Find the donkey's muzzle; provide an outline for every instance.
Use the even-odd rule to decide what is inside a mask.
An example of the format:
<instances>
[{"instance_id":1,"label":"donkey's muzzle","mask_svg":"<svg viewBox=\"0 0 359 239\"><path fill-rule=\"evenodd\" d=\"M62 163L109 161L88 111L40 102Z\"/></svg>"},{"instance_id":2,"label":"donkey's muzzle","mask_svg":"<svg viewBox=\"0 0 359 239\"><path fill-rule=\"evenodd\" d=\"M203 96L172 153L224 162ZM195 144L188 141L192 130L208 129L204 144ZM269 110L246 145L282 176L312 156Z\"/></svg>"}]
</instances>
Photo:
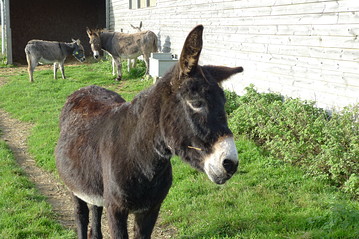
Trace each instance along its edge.
<instances>
[{"instance_id":1,"label":"donkey's muzzle","mask_svg":"<svg viewBox=\"0 0 359 239\"><path fill-rule=\"evenodd\" d=\"M234 161L230 159L224 159L222 165L223 163L223 166L228 175L232 176L237 170L238 166L238 161Z\"/></svg>"},{"instance_id":2,"label":"donkey's muzzle","mask_svg":"<svg viewBox=\"0 0 359 239\"><path fill-rule=\"evenodd\" d=\"M237 170L239 162L238 159L238 155L234 140L232 136L226 136L228 137L223 137L218 140L213 146L212 153L205 156L204 163L204 170L210 180L217 184L223 184L232 177Z\"/></svg>"},{"instance_id":3,"label":"donkey's muzzle","mask_svg":"<svg viewBox=\"0 0 359 239\"><path fill-rule=\"evenodd\" d=\"M98 59L100 55L98 51L93 51L93 57L96 59Z\"/></svg>"}]
</instances>

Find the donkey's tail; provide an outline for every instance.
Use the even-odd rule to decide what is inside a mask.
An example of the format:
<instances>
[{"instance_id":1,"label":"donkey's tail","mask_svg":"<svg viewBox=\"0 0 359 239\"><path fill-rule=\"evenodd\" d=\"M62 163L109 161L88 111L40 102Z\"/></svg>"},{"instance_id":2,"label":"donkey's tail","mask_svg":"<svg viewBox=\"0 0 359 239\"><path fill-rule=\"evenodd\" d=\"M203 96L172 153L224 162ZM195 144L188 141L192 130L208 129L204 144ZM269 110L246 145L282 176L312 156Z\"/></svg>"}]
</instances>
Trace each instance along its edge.
<instances>
[{"instance_id":1,"label":"donkey's tail","mask_svg":"<svg viewBox=\"0 0 359 239\"><path fill-rule=\"evenodd\" d=\"M153 46L154 52L158 52L158 45L157 47L158 40L157 36L156 36L153 42Z\"/></svg>"},{"instance_id":2,"label":"donkey's tail","mask_svg":"<svg viewBox=\"0 0 359 239\"><path fill-rule=\"evenodd\" d=\"M158 38L156 38L153 43L153 47L154 51L152 52L158 52L157 39Z\"/></svg>"},{"instance_id":3,"label":"donkey's tail","mask_svg":"<svg viewBox=\"0 0 359 239\"><path fill-rule=\"evenodd\" d=\"M31 61L31 59L30 54L31 56L30 51L30 47L29 42L25 47L24 51L25 51L27 62L30 67Z\"/></svg>"},{"instance_id":4,"label":"donkey's tail","mask_svg":"<svg viewBox=\"0 0 359 239\"><path fill-rule=\"evenodd\" d=\"M151 39L152 49L151 53L152 52L158 52L158 40L157 36L154 32L150 31L148 31L147 34L149 39Z\"/></svg>"}]
</instances>

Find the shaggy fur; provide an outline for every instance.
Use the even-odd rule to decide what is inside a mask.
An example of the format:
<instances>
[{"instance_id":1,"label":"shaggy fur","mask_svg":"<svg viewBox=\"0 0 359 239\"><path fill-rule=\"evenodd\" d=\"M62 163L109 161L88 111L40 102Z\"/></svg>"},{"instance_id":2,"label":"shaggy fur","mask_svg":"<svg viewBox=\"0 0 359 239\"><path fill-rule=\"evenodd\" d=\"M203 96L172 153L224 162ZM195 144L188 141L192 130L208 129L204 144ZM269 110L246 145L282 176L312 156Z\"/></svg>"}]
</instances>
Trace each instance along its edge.
<instances>
[{"instance_id":1,"label":"shaggy fur","mask_svg":"<svg viewBox=\"0 0 359 239\"><path fill-rule=\"evenodd\" d=\"M95 217L89 234L95 238L102 238L100 218L103 205L107 208L111 238L128 238L127 227L127 217L129 213L135 214L135 238L150 238L161 204L168 192L172 182L172 172L170 158L175 154L198 170L203 171L206 156L211 154L217 141L232 135L228 127L224 109L225 99L224 94L218 83L232 75L242 71L242 67L235 68L212 66L198 66L198 60L202 46L202 36L203 26L199 25L191 31L185 42L180 61L169 73L150 88L141 92L131 102L127 102L116 93L97 86L91 86L80 89L69 96L61 114L60 123L61 132L56 151L57 168L62 179L75 196L75 212L79 238L87 238L88 210L86 202L96 205L92 207ZM236 172L238 164L237 158L226 158L218 164L223 172L215 183L224 183Z\"/></svg>"}]
</instances>

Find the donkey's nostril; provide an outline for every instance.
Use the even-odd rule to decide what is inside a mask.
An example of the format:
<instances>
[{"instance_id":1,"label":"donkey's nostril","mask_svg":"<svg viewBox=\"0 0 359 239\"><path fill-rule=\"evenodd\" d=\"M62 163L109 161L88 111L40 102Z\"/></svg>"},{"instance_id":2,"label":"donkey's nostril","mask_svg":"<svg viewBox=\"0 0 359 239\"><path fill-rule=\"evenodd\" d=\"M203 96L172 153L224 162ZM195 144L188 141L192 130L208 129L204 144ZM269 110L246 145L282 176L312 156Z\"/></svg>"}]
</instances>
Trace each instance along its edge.
<instances>
[{"instance_id":1,"label":"donkey's nostril","mask_svg":"<svg viewBox=\"0 0 359 239\"><path fill-rule=\"evenodd\" d=\"M234 174L236 171L238 167L238 163L239 162L228 159L224 159L223 162L223 166L228 174Z\"/></svg>"}]
</instances>

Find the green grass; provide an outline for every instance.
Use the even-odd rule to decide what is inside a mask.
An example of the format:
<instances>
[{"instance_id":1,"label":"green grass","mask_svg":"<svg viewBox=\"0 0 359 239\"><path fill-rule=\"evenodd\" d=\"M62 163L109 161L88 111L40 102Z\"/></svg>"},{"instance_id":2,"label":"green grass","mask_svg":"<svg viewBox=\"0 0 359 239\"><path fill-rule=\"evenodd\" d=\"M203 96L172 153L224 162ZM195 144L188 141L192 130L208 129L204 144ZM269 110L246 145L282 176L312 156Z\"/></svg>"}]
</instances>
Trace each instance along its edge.
<instances>
[{"instance_id":1,"label":"green grass","mask_svg":"<svg viewBox=\"0 0 359 239\"><path fill-rule=\"evenodd\" d=\"M271 156L256 146L253 142L241 137L237 139L237 145L241 161L240 170L228 183L223 186L214 185L205 175L194 170L176 158L172 159L174 175L174 182L169 194L164 203L161 213L163 223L174 225L178 231L177 238L219 238L353 238L357 238L359 226L359 206L358 201L352 200L335 188L306 176L302 170L282 162ZM35 83L30 84L26 73L12 76L10 82L4 86L0 87L0 106L20 120L34 123L35 125L28 142L31 153L39 165L50 171L55 172L54 148L58 137L58 116L67 96L80 87L92 84L100 85L118 92L128 101L141 90L150 85L152 81L141 81L136 74L141 74L141 67L132 71L122 83L114 82L109 61L96 64L73 66L64 66L68 79L52 80L52 70L40 71L35 72Z\"/></svg>"},{"instance_id":2,"label":"green grass","mask_svg":"<svg viewBox=\"0 0 359 239\"><path fill-rule=\"evenodd\" d=\"M16 164L13 154L7 146L4 141L0 141L0 212L0 238L18 239L29 238L74 238L74 232L69 230L65 230L55 219L50 205L46 202L44 197L34 188L34 186L24 174L23 170Z\"/></svg>"},{"instance_id":3,"label":"green grass","mask_svg":"<svg viewBox=\"0 0 359 239\"><path fill-rule=\"evenodd\" d=\"M351 200L335 188L306 177L301 170L268 156L252 142L241 138L236 141L241 161L239 173L223 186L217 186L210 182L204 174L193 171L189 166L184 164L178 159L173 159L174 169L174 183L165 201L162 209L165 216L165 223L174 224L179 230L178 238L294 238L356 238L359 233L359 206L357 201Z\"/></svg>"},{"instance_id":4,"label":"green grass","mask_svg":"<svg viewBox=\"0 0 359 239\"><path fill-rule=\"evenodd\" d=\"M12 82L0 88L0 107L5 109L15 117L23 121L34 123L35 126L29 139L29 151L35 157L37 164L47 170L51 171L55 171L55 162L53 158L54 149L57 141L59 132L58 125L60 112L66 100L66 97L79 88L89 85L99 85L114 90L120 89L122 97L128 100L132 99L140 90L149 85L152 81L141 81L138 79L130 79L120 83L113 80L115 78L111 73L111 66L109 62L103 62L95 64L86 64L75 66L65 66L65 73L68 78L64 80L60 78L56 80L53 79L52 69L40 71L35 70L34 77L35 83L29 83L27 72L11 77Z\"/></svg>"}]
</instances>

